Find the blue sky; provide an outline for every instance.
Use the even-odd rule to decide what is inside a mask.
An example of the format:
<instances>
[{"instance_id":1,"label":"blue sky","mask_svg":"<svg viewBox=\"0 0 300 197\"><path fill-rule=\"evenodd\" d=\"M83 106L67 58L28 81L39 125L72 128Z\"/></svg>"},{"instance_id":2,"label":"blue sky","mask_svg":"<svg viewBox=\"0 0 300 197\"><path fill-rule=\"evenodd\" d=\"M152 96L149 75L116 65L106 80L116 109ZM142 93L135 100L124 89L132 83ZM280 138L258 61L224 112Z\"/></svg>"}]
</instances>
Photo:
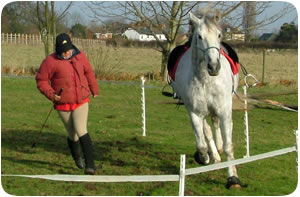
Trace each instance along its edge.
<instances>
[{"instance_id":1,"label":"blue sky","mask_svg":"<svg viewBox=\"0 0 300 197\"><path fill-rule=\"evenodd\" d=\"M273 6L272 8L268 8L268 12L264 14L268 15L271 14L275 12L287 4L292 4L296 9L288 14L286 15L282 18L274 23L267 26L266 26L257 32L259 34L263 33L267 33L278 32L283 23L289 23L293 21L297 24L298 24L298 15L297 11L299 7L298 6L299 3L295 0L292 0L288 2L286 1L274 1ZM79 13L83 18L85 18L83 22L86 23L91 19L86 16L82 11L85 7L83 3L79 2L76 2L73 6L71 10L71 12Z\"/></svg>"},{"instance_id":2,"label":"blue sky","mask_svg":"<svg viewBox=\"0 0 300 197\"><path fill-rule=\"evenodd\" d=\"M292 4L296 9L292 12L291 12L280 19L273 24L266 26L263 30L263 31L271 33L275 30L278 30L282 25L283 24L287 22L287 23L294 22L297 24L298 24L298 15L297 11L299 10L299 0L298 1L298 2L293 0L288 3ZM274 7L272 8L270 8L270 13L271 13L279 9L283 6L288 2L279 1L278 2L274 2Z\"/></svg>"},{"instance_id":3,"label":"blue sky","mask_svg":"<svg viewBox=\"0 0 300 197\"><path fill-rule=\"evenodd\" d=\"M258 32L256 33L260 34L263 32L267 33L278 32L283 23L289 23L293 21L297 24L298 24L298 15L297 10L299 10L299 4L297 0L290 0L288 1L274 1L273 5L275 5L271 8L269 8L267 15L275 12L288 3L288 2L296 7L296 9L274 23L263 28ZM90 12L89 11L82 2L78 1L75 1L75 3L69 12L71 13L69 14L75 13L79 13L82 18L85 18L81 21L85 24L88 24L91 19L84 13ZM8 1L4 0L6 1L1 1L0 6L1 4L1 8L11 1L12 0ZM61 0L59 4L64 4L66 5L67 3Z\"/></svg>"}]
</instances>

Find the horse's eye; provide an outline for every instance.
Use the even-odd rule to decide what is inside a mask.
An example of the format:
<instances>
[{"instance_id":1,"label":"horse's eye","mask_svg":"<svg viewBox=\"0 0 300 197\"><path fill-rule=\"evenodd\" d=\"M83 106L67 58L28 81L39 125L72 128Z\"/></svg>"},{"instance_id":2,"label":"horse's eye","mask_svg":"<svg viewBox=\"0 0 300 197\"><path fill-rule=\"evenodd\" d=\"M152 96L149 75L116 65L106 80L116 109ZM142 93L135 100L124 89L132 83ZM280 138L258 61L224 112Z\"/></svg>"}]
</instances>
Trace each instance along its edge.
<instances>
[{"instance_id":1,"label":"horse's eye","mask_svg":"<svg viewBox=\"0 0 300 197\"><path fill-rule=\"evenodd\" d=\"M202 36L200 35L197 37L201 40L202 40Z\"/></svg>"},{"instance_id":2,"label":"horse's eye","mask_svg":"<svg viewBox=\"0 0 300 197\"><path fill-rule=\"evenodd\" d=\"M218 36L219 40L221 38L221 34L219 34Z\"/></svg>"}]
</instances>

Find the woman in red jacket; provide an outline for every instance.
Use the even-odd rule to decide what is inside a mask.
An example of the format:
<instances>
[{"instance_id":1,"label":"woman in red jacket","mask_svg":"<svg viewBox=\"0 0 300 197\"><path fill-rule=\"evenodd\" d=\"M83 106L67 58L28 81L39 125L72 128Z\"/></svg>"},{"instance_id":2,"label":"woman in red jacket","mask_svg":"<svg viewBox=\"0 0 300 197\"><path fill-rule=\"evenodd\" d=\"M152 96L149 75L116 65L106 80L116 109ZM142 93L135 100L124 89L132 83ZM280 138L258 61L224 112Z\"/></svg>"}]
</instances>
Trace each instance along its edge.
<instances>
[{"instance_id":1,"label":"woman in red jacket","mask_svg":"<svg viewBox=\"0 0 300 197\"><path fill-rule=\"evenodd\" d=\"M97 80L96 79L91 66L85 54L77 49L72 43L70 38L67 34L63 33L56 37L56 53L54 53L45 58L40 67L36 77L37 86L41 93L54 103L54 106L63 122L68 134L67 142L76 165L81 169L85 168L85 174L95 174L96 171L93 158L93 147L91 139L87 131L88 106L89 100L89 96L91 95L95 98L99 93ZM63 91L59 97L59 92L63 87ZM80 153L81 148L84 157L83 159Z\"/></svg>"}]
</instances>

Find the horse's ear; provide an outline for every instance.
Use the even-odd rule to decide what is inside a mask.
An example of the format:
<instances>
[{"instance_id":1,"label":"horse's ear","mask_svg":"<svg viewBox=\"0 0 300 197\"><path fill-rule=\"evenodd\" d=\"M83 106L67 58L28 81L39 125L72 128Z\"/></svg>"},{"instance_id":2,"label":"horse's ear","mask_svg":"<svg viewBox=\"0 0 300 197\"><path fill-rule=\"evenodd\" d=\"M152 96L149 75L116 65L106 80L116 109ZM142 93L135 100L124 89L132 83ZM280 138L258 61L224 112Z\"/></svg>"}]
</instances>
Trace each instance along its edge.
<instances>
[{"instance_id":1,"label":"horse's ear","mask_svg":"<svg viewBox=\"0 0 300 197\"><path fill-rule=\"evenodd\" d=\"M216 10L214 18L214 21L218 24L221 20L221 14L219 10Z\"/></svg>"},{"instance_id":2,"label":"horse's ear","mask_svg":"<svg viewBox=\"0 0 300 197\"><path fill-rule=\"evenodd\" d=\"M198 24L199 26L199 19L191 12L189 12L190 21L194 24Z\"/></svg>"}]
</instances>

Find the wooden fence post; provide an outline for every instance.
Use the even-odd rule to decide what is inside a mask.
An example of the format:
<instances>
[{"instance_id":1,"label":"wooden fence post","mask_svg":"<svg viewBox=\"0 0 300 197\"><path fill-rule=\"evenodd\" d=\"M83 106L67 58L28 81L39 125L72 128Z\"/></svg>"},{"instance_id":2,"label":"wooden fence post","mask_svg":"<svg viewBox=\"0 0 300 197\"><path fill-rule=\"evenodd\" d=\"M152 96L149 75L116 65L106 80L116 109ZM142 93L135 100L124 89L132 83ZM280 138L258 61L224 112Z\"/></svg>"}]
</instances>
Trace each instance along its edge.
<instances>
[{"instance_id":1,"label":"wooden fence post","mask_svg":"<svg viewBox=\"0 0 300 197\"><path fill-rule=\"evenodd\" d=\"M266 64L266 51L267 50L263 49L263 64L262 77L262 81L263 85L265 82L265 78Z\"/></svg>"},{"instance_id":2,"label":"wooden fence post","mask_svg":"<svg viewBox=\"0 0 300 197\"><path fill-rule=\"evenodd\" d=\"M36 45L43 44L42 38L41 34L30 34L12 33L2 33L1 32L2 44L19 44L32 45ZM86 39L76 38L72 38L72 40L75 45L86 46L94 46L100 44L105 44L105 42L103 41L92 39ZM55 38L51 37L50 40L52 40Z\"/></svg>"}]
</instances>

